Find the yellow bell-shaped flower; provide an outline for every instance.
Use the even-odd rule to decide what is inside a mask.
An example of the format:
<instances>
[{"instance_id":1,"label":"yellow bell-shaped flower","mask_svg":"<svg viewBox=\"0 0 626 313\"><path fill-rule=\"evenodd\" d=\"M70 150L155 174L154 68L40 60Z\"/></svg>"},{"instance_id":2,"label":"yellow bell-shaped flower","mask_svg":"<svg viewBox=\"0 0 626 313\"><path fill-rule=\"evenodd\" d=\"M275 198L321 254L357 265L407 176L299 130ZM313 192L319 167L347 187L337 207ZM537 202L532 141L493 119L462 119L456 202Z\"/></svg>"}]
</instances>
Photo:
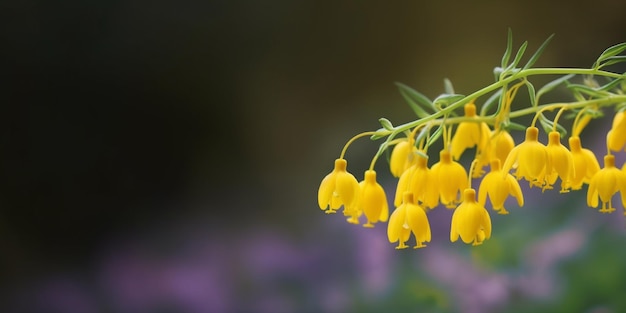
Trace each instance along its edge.
<instances>
[{"instance_id":1,"label":"yellow bell-shaped flower","mask_svg":"<svg viewBox=\"0 0 626 313\"><path fill-rule=\"evenodd\" d=\"M323 179L318 190L318 203L320 208L328 214L334 213L343 205L345 210L351 211L356 206L360 189L359 188L359 184L355 177L346 171L347 165L347 161L344 159L336 159L333 171Z\"/></svg>"},{"instance_id":2,"label":"yellow bell-shaped flower","mask_svg":"<svg viewBox=\"0 0 626 313\"><path fill-rule=\"evenodd\" d=\"M611 130L607 133L607 144L609 149L613 151L620 151L625 146L626 142L626 117L623 111L619 111L614 117Z\"/></svg>"},{"instance_id":3,"label":"yellow bell-shaped flower","mask_svg":"<svg viewBox=\"0 0 626 313\"><path fill-rule=\"evenodd\" d=\"M431 170L427 167L427 158L418 158L418 161L416 165L416 170L414 171L409 184L409 190L413 192L414 198L426 208L432 209L439 205L439 191L436 184L434 175Z\"/></svg>"},{"instance_id":4,"label":"yellow bell-shaped flower","mask_svg":"<svg viewBox=\"0 0 626 313\"><path fill-rule=\"evenodd\" d=\"M502 165L511 151L516 146L512 137L506 130L493 130L491 134L485 148L479 156L478 161L472 175L473 178L479 178L484 174L483 167L490 164L492 160L498 159Z\"/></svg>"},{"instance_id":5,"label":"yellow bell-shaped flower","mask_svg":"<svg viewBox=\"0 0 626 313\"><path fill-rule=\"evenodd\" d=\"M404 243L409 239L411 231L416 239L416 246L413 248L419 248L426 247L425 242L430 242L431 238L431 229L424 209L416 203L412 192L405 192L403 195L403 202L392 214L389 220L387 232L389 241L393 243L397 241L399 245L395 249L402 249L407 247Z\"/></svg>"},{"instance_id":6,"label":"yellow bell-shaped flower","mask_svg":"<svg viewBox=\"0 0 626 313\"><path fill-rule=\"evenodd\" d=\"M543 186L544 182L543 181L546 168L550 168L548 154L546 147L538 141L538 129L535 127L528 127L526 131L525 141L512 149L507 158L503 166L503 172L508 173L511 168L516 168L515 176L516 175L518 179L524 178L531 183L536 182L539 186Z\"/></svg>"},{"instance_id":7,"label":"yellow bell-shaped flower","mask_svg":"<svg viewBox=\"0 0 626 313\"><path fill-rule=\"evenodd\" d=\"M466 149L477 146L478 151L484 150L490 134L490 130L487 124L483 122L460 122L451 142L451 152L454 160L458 160ZM476 113L476 107L473 103L469 103L464 106L465 116L467 118L477 118Z\"/></svg>"},{"instance_id":8,"label":"yellow bell-shaped flower","mask_svg":"<svg viewBox=\"0 0 626 313\"><path fill-rule=\"evenodd\" d=\"M519 206L523 206L524 202L523 194L520 186L518 182L511 174L502 172L500 161L498 158L491 161L491 171L483 178L479 187L478 203L482 206L485 206L487 197L488 196L492 205L492 208L499 214L506 214L510 213L504 208L505 199L510 195L516 198Z\"/></svg>"},{"instance_id":9,"label":"yellow bell-shaped flower","mask_svg":"<svg viewBox=\"0 0 626 313\"><path fill-rule=\"evenodd\" d=\"M411 180L415 174L418 169L418 163L422 163L418 160L418 162L403 172L398 181L396 188L396 192L394 198L394 205L397 209L402 203L403 199L403 193L410 191L410 184ZM418 156L418 159L423 159L423 158Z\"/></svg>"},{"instance_id":10,"label":"yellow bell-shaped flower","mask_svg":"<svg viewBox=\"0 0 626 313\"><path fill-rule=\"evenodd\" d=\"M512 137L507 131L503 130L499 130L499 131L492 133L492 138L491 136L487 147L491 160L496 159L500 160L500 163L503 164L511 151L515 146L514 141Z\"/></svg>"},{"instance_id":11,"label":"yellow bell-shaped flower","mask_svg":"<svg viewBox=\"0 0 626 313\"><path fill-rule=\"evenodd\" d=\"M602 207L599 211L603 213L609 213L616 210L612 206L612 198L615 193L620 192L623 206L626 207L626 174L622 171L615 167L615 159L613 155L606 155L604 158L604 167L593 176L589 185L587 196L587 204L591 207L598 207L598 196L602 202Z\"/></svg>"},{"instance_id":12,"label":"yellow bell-shaped flower","mask_svg":"<svg viewBox=\"0 0 626 313\"><path fill-rule=\"evenodd\" d=\"M390 171L394 177L400 177L402 173L415 163L418 150L415 146L414 138L410 138L395 145L392 151L390 159Z\"/></svg>"},{"instance_id":13,"label":"yellow bell-shaped flower","mask_svg":"<svg viewBox=\"0 0 626 313\"><path fill-rule=\"evenodd\" d=\"M398 182L394 199L394 206L397 207L401 205L403 200L403 194L408 191L413 192L414 198L422 203L422 205L428 208L433 208L437 206L439 202L439 193L437 187L432 181L433 177L430 170L427 166L427 161L428 159L418 154L417 158L417 162L403 173Z\"/></svg>"},{"instance_id":14,"label":"yellow bell-shaped flower","mask_svg":"<svg viewBox=\"0 0 626 313\"><path fill-rule=\"evenodd\" d=\"M464 168L458 163L452 160L450 152L446 150L442 150L440 153L440 160L432 166L431 171L433 178L432 182L438 187L440 199L441 203L450 208L454 208L459 202L459 194L468 187L467 174Z\"/></svg>"},{"instance_id":15,"label":"yellow bell-shaped flower","mask_svg":"<svg viewBox=\"0 0 626 313\"><path fill-rule=\"evenodd\" d=\"M375 226L373 225L379 221L383 222L387 221L389 214L387 198L383 188L376 180L376 172L372 170L365 171L365 172L363 181L359 183L360 190L359 207L363 212L367 219L367 223L362 226L370 228Z\"/></svg>"},{"instance_id":16,"label":"yellow bell-shaped flower","mask_svg":"<svg viewBox=\"0 0 626 313\"><path fill-rule=\"evenodd\" d=\"M452 216L450 238L451 242L457 241L460 235L463 242L469 244L478 245L482 243L485 239L489 239L491 235L491 219L486 209L476 201L476 194L474 189L469 188L464 190L463 197L463 201L455 210Z\"/></svg>"},{"instance_id":17,"label":"yellow bell-shaped flower","mask_svg":"<svg viewBox=\"0 0 626 313\"><path fill-rule=\"evenodd\" d=\"M572 190L580 190L583 183L588 184L593 176L601 169L594 153L588 149L582 148L579 137L569 137L569 145L573 159L574 169L574 175L570 175L570 185Z\"/></svg>"},{"instance_id":18,"label":"yellow bell-shaped flower","mask_svg":"<svg viewBox=\"0 0 626 313\"><path fill-rule=\"evenodd\" d=\"M575 176L575 171L572 153L560 142L560 133L555 131L549 132L549 138L548 145L545 147L548 154L548 166L546 168L546 184L543 188L550 188L555 183L557 175L561 180L561 188L560 192L563 193L568 192L571 184L571 176Z\"/></svg>"}]
</instances>

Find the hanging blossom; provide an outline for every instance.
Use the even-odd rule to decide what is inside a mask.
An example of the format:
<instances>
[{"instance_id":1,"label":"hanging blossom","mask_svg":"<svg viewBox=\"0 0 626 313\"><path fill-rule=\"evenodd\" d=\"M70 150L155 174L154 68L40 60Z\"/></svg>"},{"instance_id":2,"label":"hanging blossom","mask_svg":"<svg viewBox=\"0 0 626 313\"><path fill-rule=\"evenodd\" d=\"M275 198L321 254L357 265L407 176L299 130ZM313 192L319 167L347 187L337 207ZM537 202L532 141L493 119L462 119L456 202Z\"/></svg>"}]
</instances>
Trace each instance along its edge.
<instances>
[{"instance_id":1,"label":"hanging blossom","mask_svg":"<svg viewBox=\"0 0 626 313\"><path fill-rule=\"evenodd\" d=\"M412 232L416 240L416 244L414 248L421 248L425 247L425 242L430 242L431 238L431 231L428 219L426 215L425 209L416 203L412 192L404 192L403 197L402 204L395 209L390 218L387 230L388 240L392 243L398 242L396 249L403 249L409 247L405 244L409 239Z\"/></svg>"},{"instance_id":2,"label":"hanging blossom","mask_svg":"<svg viewBox=\"0 0 626 313\"><path fill-rule=\"evenodd\" d=\"M523 49L513 60L510 36L506 52L495 72L496 82L467 95L456 94L450 81L445 81L445 93L432 100L415 90L399 83L400 92L417 116L414 120L395 126L388 119L379 119L382 128L354 136L345 145L331 172L322 179L318 191L318 206L327 214L336 213L341 207L348 223L361 224L367 229L386 222L388 240L399 249L408 248L412 236L415 240L414 248L421 248L431 241L430 214L439 214L439 208L454 209L449 226L450 240L475 245L485 244L492 234L492 225L487 206L502 215L533 214L530 210L518 211L511 208L524 206L524 195L519 181L523 179L532 187L540 187L544 194L558 195L581 190L587 184L587 205L595 208L601 205L599 212L610 213L618 208L612 200L619 193L622 207L626 207L626 165L616 164L614 153L623 153L626 149L626 75L603 70L605 66L626 60L622 54L626 49L626 43L613 46L604 51L589 69L532 68L545 43L524 65L518 63L523 56ZM615 112L610 131L606 134L604 164L601 168L595 153L581 144L581 135L591 120L602 118L611 109ZM360 182L347 169L346 150L356 139L365 137L380 141L378 148ZM569 86L566 102L544 102L542 96L560 86ZM376 172L374 168L378 159L387 159L389 173ZM557 76L554 80L542 86L535 86L534 79L539 76ZM397 178L394 196L388 197L383 187ZM524 140L517 145L513 139L514 133L525 129ZM428 149L438 147L439 159L435 161ZM600 77L607 81L600 89L592 77ZM525 88L528 96L517 98L518 91ZM561 142L570 129L567 147ZM528 125L520 124L525 118L534 116ZM513 100L522 107L512 109ZM491 168L487 174L483 169L488 164ZM471 186L478 183L478 192ZM560 188L553 187L560 180Z\"/></svg>"}]
</instances>

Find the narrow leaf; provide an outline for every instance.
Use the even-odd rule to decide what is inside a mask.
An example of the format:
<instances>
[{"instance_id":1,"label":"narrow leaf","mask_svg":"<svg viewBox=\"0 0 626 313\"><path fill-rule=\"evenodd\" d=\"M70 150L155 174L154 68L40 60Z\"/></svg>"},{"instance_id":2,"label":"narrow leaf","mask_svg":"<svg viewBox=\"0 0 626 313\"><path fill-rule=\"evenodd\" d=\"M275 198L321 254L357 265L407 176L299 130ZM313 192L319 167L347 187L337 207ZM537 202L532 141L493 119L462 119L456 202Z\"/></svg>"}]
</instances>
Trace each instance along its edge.
<instances>
[{"instance_id":1,"label":"narrow leaf","mask_svg":"<svg viewBox=\"0 0 626 313\"><path fill-rule=\"evenodd\" d=\"M441 137L441 136L443 132L443 127L439 126L435 132L433 132L427 142L427 146L429 146Z\"/></svg>"},{"instance_id":2,"label":"narrow leaf","mask_svg":"<svg viewBox=\"0 0 626 313\"><path fill-rule=\"evenodd\" d=\"M506 124L502 125L504 129L509 130L523 131L526 130L527 126L517 123L508 121Z\"/></svg>"},{"instance_id":3,"label":"narrow leaf","mask_svg":"<svg viewBox=\"0 0 626 313\"><path fill-rule=\"evenodd\" d=\"M509 27L508 31L507 42L507 46L501 61L501 68L503 69L507 67L510 57L512 53L512 41L513 41L511 29Z\"/></svg>"},{"instance_id":4,"label":"narrow leaf","mask_svg":"<svg viewBox=\"0 0 626 313\"><path fill-rule=\"evenodd\" d=\"M524 69L531 68L543 52L551 40L554 36L554 33L547 38L537 50L531 57L523 68Z\"/></svg>"},{"instance_id":5,"label":"narrow leaf","mask_svg":"<svg viewBox=\"0 0 626 313\"><path fill-rule=\"evenodd\" d=\"M527 88L531 105L533 107L537 106L538 97L536 95L535 89L533 84L528 81L525 81L525 84Z\"/></svg>"},{"instance_id":6,"label":"narrow leaf","mask_svg":"<svg viewBox=\"0 0 626 313\"><path fill-rule=\"evenodd\" d=\"M579 92L579 93L594 97L604 97L606 94L606 92L597 90L591 87L585 85L577 84L568 84L567 88L573 91Z\"/></svg>"},{"instance_id":7,"label":"narrow leaf","mask_svg":"<svg viewBox=\"0 0 626 313\"><path fill-rule=\"evenodd\" d=\"M620 79L614 79L614 80L596 89L604 91L608 91L612 89L621 83L623 81Z\"/></svg>"},{"instance_id":8,"label":"narrow leaf","mask_svg":"<svg viewBox=\"0 0 626 313\"><path fill-rule=\"evenodd\" d=\"M557 86L570 79L574 76L573 74L569 74L558 78L546 84L539 89L536 94L536 100L538 101L541 96L557 87Z\"/></svg>"},{"instance_id":9,"label":"narrow leaf","mask_svg":"<svg viewBox=\"0 0 626 313\"><path fill-rule=\"evenodd\" d=\"M370 138L372 140L377 140L381 138L387 137L391 132L390 131L383 128L379 128Z\"/></svg>"},{"instance_id":10,"label":"narrow leaf","mask_svg":"<svg viewBox=\"0 0 626 313\"><path fill-rule=\"evenodd\" d=\"M464 98L465 97L464 95L456 94L443 94L434 99L433 103L436 107L440 108L444 108Z\"/></svg>"},{"instance_id":11,"label":"narrow leaf","mask_svg":"<svg viewBox=\"0 0 626 313\"><path fill-rule=\"evenodd\" d=\"M598 63L609 58L617 55L626 50L626 42L618 44L617 44L606 49L598 58Z\"/></svg>"},{"instance_id":12,"label":"narrow leaf","mask_svg":"<svg viewBox=\"0 0 626 313\"><path fill-rule=\"evenodd\" d=\"M603 67L608 66L619 63L626 62L626 56L613 56L604 60L604 62L598 66L598 70L599 69Z\"/></svg>"},{"instance_id":13,"label":"narrow leaf","mask_svg":"<svg viewBox=\"0 0 626 313\"><path fill-rule=\"evenodd\" d=\"M520 47L515 57L513 62L504 70L506 71L512 69L514 69L518 64L523 56L524 53L527 47L528 43L526 40Z\"/></svg>"},{"instance_id":14,"label":"narrow leaf","mask_svg":"<svg viewBox=\"0 0 626 313\"><path fill-rule=\"evenodd\" d=\"M418 117L422 118L426 117L430 115L424 108L434 109L433 103L426 96L411 88L401 83L395 82L396 86L398 87L401 94L405 100L414 111Z\"/></svg>"},{"instance_id":15,"label":"narrow leaf","mask_svg":"<svg viewBox=\"0 0 626 313\"><path fill-rule=\"evenodd\" d=\"M499 89L499 90L491 95L485 102L482 106L481 108L480 115L484 117L494 104L498 102L497 100L501 99L502 89Z\"/></svg>"},{"instance_id":16,"label":"narrow leaf","mask_svg":"<svg viewBox=\"0 0 626 313\"><path fill-rule=\"evenodd\" d=\"M455 94L453 86L451 82L448 78L445 78L444 81L444 89L447 94Z\"/></svg>"},{"instance_id":17,"label":"narrow leaf","mask_svg":"<svg viewBox=\"0 0 626 313\"><path fill-rule=\"evenodd\" d=\"M382 127L387 130L392 131L394 130L394 128L392 124L388 119L384 118L379 118L379 121Z\"/></svg>"}]
</instances>

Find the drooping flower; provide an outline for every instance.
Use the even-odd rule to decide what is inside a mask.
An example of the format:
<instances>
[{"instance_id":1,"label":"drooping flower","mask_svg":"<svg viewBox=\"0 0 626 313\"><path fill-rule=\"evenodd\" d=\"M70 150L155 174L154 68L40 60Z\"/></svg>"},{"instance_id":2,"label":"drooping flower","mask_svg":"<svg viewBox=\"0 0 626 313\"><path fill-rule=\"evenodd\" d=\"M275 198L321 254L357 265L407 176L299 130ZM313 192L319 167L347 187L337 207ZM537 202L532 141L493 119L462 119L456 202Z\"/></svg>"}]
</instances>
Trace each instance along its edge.
<instances>
[{"instance_id":1,"label":"drooping flower","mask_svg":"<svg viewBox=\"0 0 626 313\"><path fill-rule=\"evenodd\" d=\"M373 225L379 221L383 222L387 221L389 215L387 198L383 188L376 180L376 172L372 170L365 171L365 172L363 181L359 183L360 191L358 206L363 212L367 219L367 223L362 226L370 228L375 226Z\"/></svg>"},{"instance_id":2,"label":"drooping flower","mask_svg":"<svg viewBox=\"0 0 626 313\"><path fill-rule=\"evenodd\" d=\"M607 144L609 149L613 151L620 151L626 144L626 117L624 111L619 111L614 117L611 130L607 133Z\"/></svg>"},{"instance_id":3,"label":"drooping flower","mask_svg":"<svg viewBox=\"0 0 626 313\"><path fill-rule=\"evenodd\" d=\"M389 242L392 243L398 242L398 246L396 246L396 249L404 249L409 247L405 243L409 239L411 232L406 220L406 207L403 203L393 211L390 217L387 230L387 234Z\"/></svg>"},{"instance_id":4,"label":"drooping flower","mask_svg":"<svg viewBox=\"0 0 626 313\"><path fill-rule=\"evenodd\" d=\"M427 166L427 158L419 158L409 184L409 190L413 192L416 201L426 208L432 209L439 205L439 193L433 172Z\"/></svg>"},{"instance_id":5,"label":"drooping flower","mask_svg":"<svg viewBox=\"0 0 626 313\"><path fill-rule=\"evenodd\" d=\"M515 176L519 179L524 178L532 184L535 183L540 186L543 186L544 182L544 175L546 168L549 168L549 163L548 153L545 146L538 141L538 128L534 127L528 127L526 131L525 141L512 149L507 158L503 166L503 172L508 173L511 168L516 168Z\"/></svg>"},{"instance_id":6,"label":"drooping flower","mask_svg":"<svg viewBox=\"0 0 626 313\"><path fill-rule=\"evenodd\" d=\"M512 137L507 131L503 130L494 131L488 143L487 149L490 157L490 161L497 158L500 162L500 164L504 164L511 150L516 146Z\"/></svg>"},{"instance_id":7,"label":"drooping flower","mask_svg":"<svg viewBox=\"0 0 626 313\"><path fill-rule=\"evenodd\" d=\"M431 238L431 229L424 209L416 203L412 192L405 192L403 195L403 199L402 203L392 214L389 220L388 228L387 232L388 236L388 240L392 243L398 241L398 245L395 249L402 249L407 247L404 243L409 239L411 231L416 239L416 244L413 248L419 248L426 247L425 242L430 242Z\"/></svg>"},{"instance_id":8,"label":"drooping flower","mask_svg":"<svg viewBox=\"0 0 626 313\"><path fill-rule=\"evenodd\" d=\"M612 196L619 191L620 193L623 206L626 207L626 174L622 171L615 167L615 159L613 155L605 155L604 160L604 167L593 176L589 185L587 196L587 205L594 208L598 206L598 196L602 202L602 207L599 211L603 213L609 213L615 211L612 205Z\"/></svg>"},{"instance_id":9,"label":"drooping flower","mask_svg":"<svg viewBox=\"0 0 626 313\"><path fill-rule=\"evenodd\" d=\"M411 167L417 160L416 156L418 151L415 146L415 142L413 138L411 138L395 145L392 151L390 159L390 171L394 177L400 177L404 171Z\"/></svg>"},{"instance_id":10,"label":"drooping flower","mask_svg":"<svg viewBox=\"0 0 626 313\"><path fill-rule=\"evenodd\" d=\"M479 178L484 174L483 167L490 164L492 160L498 159L502 165L511 151L516 146L512 137L506 130L493 130L491 134L485 148L479 156L478 161L472 175L475 178Z\"/></svg>"},{"instance_id":11,"label":"drooping flower","mask_svg":"<svg viewBox=\"0 0 626 313\"><path fill-rule=\"evenodd\" d=\"M484 207L486 203L487 195L489 198L493 209L500 214L506 214L510 213L504 208L505 199L510 195L516 198L519 206L523 206L524 202L523 194L520 186L518 182L511 174L502 172L500 161L498 158L491 161L491 171L483 178L479 187L478 203Z\"/></svg>"},{"instance_id":12,"label":"drooping flower","mask_svg":"<svg viewBox=\"0 0 626 313\"><path fill-rule=\"evenodd\" d=\"M557 176L561 179L561 188L560 192L564 193L569 191L571 176L575 175L575 171L572 154L560 141L560 133L555 131L549 132L549 141L546 150L548 154L548 166L546 168L545 184L544 189L551 189L551 186L555 183Z\"/></svg>"},{"instance_id":13,"label":"drooping flower","mask_svg":"<svg viewBox=\"0 0 626 313\"><path fill-rule=\"evenodd\" d=\"M460 235L463 242L469 244L478 245L482 243L485 239L489 239L491 235L491 219L486 209L476 201L476 194L474 189L469 188L464 190L463 195L463 201L455 210L452 216L450 238L451 242L457 241Z\"/></svg>"},{"instance_id":14,"label":"drooping flower","mask_svg":"<svg viewBox=\"0 0 626 313\"><path fill-rule=\"evenodd\" d=\"M569 144L572 155L574 167L574 175L570 176L571 189L576 190L581 189L583 183L589 184L592 177L601 169L594 153L588 149L582 148L579 137L569 137Z\"/></svg>"},{"instance_id":15,"label":"drooping flower","mask_svg":"<svg viewBox=\"0 0 626 313\"><path fill-rule=\"evenodd\" d=\"M489 126L483 122L460 122L451 142L451 153L455 161L458 160L466 149L476 146L479 152L485 149L490 133ZM477 118L476 113L476 107L473 103L469 103L464 106L465 118Z\"/></svg>"},{"instance_id":16,"label":"drooping flower","mask_svg":"<svg viewBox=\"0 0 626 313\"><path fill-rule=\"evenodd\" d=\"M360 189L358 182L354 176L346 171L347 165L347 161L344 159L336 159L333 171L323 179L318 190L318 203L320 208L328 214L334 213L343 205L345 210L351 211L356 206Z\"/></svg>"},{"instance_id":17,"label":"drooping flower","mask_svg":"<svg viewBox=\"0 0 626 313\"><path fill-rule=\"evenodd\" d=\"M440 153L440 160L432 166L431 171L432 175L434 178L433 183L435 183L438 188L441 203L450 208L454 208L459 202L459 194L468 187L467 174L463 166L457 162L453 161L450 152L446 150L442 150Z\"/></svg>"},{"instance_id":18,"label":"drooping flower","mask_svg":"<svg viewBox=\"0 0 626 313\"><path fill-rule=\"evenodd\" d=\"M395 207L401 206L403 199L403 194L408 191L413 192L416 201L420 201L426 208L433 208L437 206L439 202L439 192L435 185L432 181L433 177L430 170L427 166L427 159L421 155L417 155L417 162L414 164L402 174L398 182L394 202Z\"/></svg>"}]
</instances>

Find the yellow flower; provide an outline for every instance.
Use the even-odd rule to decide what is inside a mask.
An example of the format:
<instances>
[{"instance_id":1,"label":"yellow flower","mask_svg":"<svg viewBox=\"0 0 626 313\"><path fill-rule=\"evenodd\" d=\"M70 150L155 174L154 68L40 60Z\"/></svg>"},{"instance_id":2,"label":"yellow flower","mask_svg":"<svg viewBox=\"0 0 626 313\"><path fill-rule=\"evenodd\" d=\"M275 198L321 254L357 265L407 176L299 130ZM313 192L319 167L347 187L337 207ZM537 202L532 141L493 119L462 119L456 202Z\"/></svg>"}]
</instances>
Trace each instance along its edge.
<instances>
[{"instance_id":1,"label":"yellow flower","mask_svg":"<svg viewBox=\"0 0 626 313\"><path fill-rule=\"evenodd\" d=\"M405 192L403 195L403 202L392 214L390 218L387 231L388 239L391 243L398 241L398 245L395 249L403 249L408 247L404 243L409 239L411 231L413 233L416 239L416 246L413 248L419 248L426 247L425 242L430 242L431 238L431 232L429 223L424 209L416 203L412 192Z\"/></svg>"},{"instance_id":2,"label":"yellow flower","mask_svg":"<svg viewBox=\"0 0 626 313\"><path fill-rule=\"evenodd\" d=\"M320 209L324 210L327 214L334 213L343 205L344 209L350 211L356 206L359 192L359 186L358 182L354 176L346 171L347 166L347 162L344 158L335 160L334 170L323 179L318 190L318 202Z\"/></svg>"},{"instance_id":3,"label":"yellow flower","mask_svg":"<svg viewBox=\"0 0 626 313\"><path fill-rule=\"evenodd\" d=\"M476 201L476 194L474 189L469 188L464 190L463 201L455 210L452 216L450 238L451 242L457 241L460 235L463 242L469 244L478 245L482 243L485 239L489 239L491 235L491 222L490 217L486 209Z\"/></svg>"},{"instance_id":4,"label":"yellow flower","mask_svg":"<svg viewBox=\"0 0 626 313\"><path fill-rule=\"evenodd\" d=\"M549 162L548 153L545 146L538 141L538 129L535 127L527 127L525 141L512 149L507 158L503 166L503 172L508 173L511 168L517 167L515 174L519 180L523 178L532 183L537 183L540 187L545 183L543 182L545 169L549 168L548 163Z\"/></svg>"},{"instance_id":5,"label":"yellow flower","mask_svg":"<svg viewBox=\"0 0 626 313\"><path fill-rule=\"evenodd\" d=\"M388 204L385 192L380 184L376 181L376 172L372 170L367 170L364 175L364 180L358 184L361 191L358 205L365 215L367 219L367 223L362 226L370 228L379 221L386 222L389 214L388 209Z\"/></svg>"},{"instance_id":6,"label":"yellow flower","mask_svg":"<svg viewBox=\"0 0 626 313\"><path fill-rule=\"evenodd\" d=\"M360 223L359 219L362 214L363 216L363 211L356 205L348 208L344 208L343 214L348 217L347 220L348 223L359 225Z\"/></svg>"},{"instance_id":7,"label":"yellow flower","mask_svg":"<svg viewBox=\"0 0 626 313\"><path fill-rule=\"evenodd\" d=\"M427 158L418 158L415 171L414 171L409 184L409 190L414 193L414 198L420 202L425 207L431 209L435 208L439 203L439 191L436 184L433 172L427 166Z\"/></svg>"},{"instance_id":8,"label":"yellow flower","mask_svg":"<svg viewBox=\"0 0 626 313\"><path fill-rule=\"evenodd\" d=\"M435 184L432 181L433 177L430 170L427 166L427 161L428 159L418 154L417 158L417 162L404 172L398 182L394 202L395 207L399 207L402 203L404 192L410 191L413 192L415 199L422 202L422 205L428 208L433 208L437 206L439 202L439 194Z\"/></svg>"},{"instance_id":9,"label":"yellow flower","mask_svg":"<svg viewBox=\"0 0 626 313\"><path fill-rule=\"evenodd\" d=\"M465 150L472 147L477 146L478 151L482 151L485 147L490 134L490 130L487 124L483 122L460 122L451 143L451 153L455 160L458 160ZM476 108L473 103L469 103L464 106L465 116L467 118L477 118L476 113Z\"/></svg>"},{"instance_id":10,"label":"yellow flower","mask_svg":"<svg viewBox=\"0 0 626 313\"><path fill-rule=\"evenodd\" d=\"M572 154L560 141L560 133L555 131L549 132L549 141L546 150L548 154L548 164L551 165L546 167L546 184L543 189L550 189L556 180L557 174L561 181L561 188L560 192L564 193L569 191L570 181L570 177L575 175L575 171Z\"/></svg>"},{"instance_id":11,"label":"yellow flower","mask_svg":"<svg viewBox=\"0 0 626 313\"><path fill-rule=\"evenodd\" d=\"M609 149L613 151L618 151L622 149L626 143L626 117L623 111L616 113L615 117L614 117L611 130L607 133L607 144Z\"/></svg>"},{"instance_id":12,"label":"yellow flower","mask_svg":"<svg viewBox=\"0 0 626 313\"><path fill-rule=\"evenodd\" d=\"M450 208L454 208L459 202L459 193L466 189L468 184L466 171L460 164L452 160L450 152L446 150L442 150L440 153L440 161L432 166L431 172L434 178L433 183L438 187L441 203Z\"/></svg>"},{"instance_id":13,"label":"yellow flower","mask_svg":"<svg viewBox=\"0 0 626 313\"><path fill-rule=\"evenodd\" d=\"M486 200L488 195L493 209L500 214L506 214L510 213L504 208L505 199L510 195L516 198L519 206L523 206L524 202L522 191L518 182L511 174L507 173L503 175L499 159L494 159L491 163L491 171L483 179L479 187L478 203L482 206L486 205Z\"/></svg>"},{"instance_id":14,"label":"yellow flower","mask_svg":"<svg viewBox=\"0 0 626 313\"><path fill-rule=\"evenodd\" d=\"M394 177L400 177L404 171L408 169L412 165L416 162L417 150L414 144L414 139L411 138L406 141L403 141L395 145L392 151L390 159L390 171Z\"/></svg>"},{"instance_id":15,"label":"yellow flower","mask_svg":"<svg viewBox=\"0 0 626 313\"><path fill-rule=\"evenodd\" d=\"M587 196L587 204L591 207L598 207L598 195L602 203L602 207L599 212L605 213L609 213L616 210L612 206L612 198L614 194L620 191L623 206L626 207L626 174L615 167L615 159L613 155L605 155L604 160L604 167L593 176L589 185Z\"/></svg>"},{"instance_id":16,"label":"yellow flower","mask_svg":"<svg viewBox=\"0 0 626 313\"><path fill-rule=\"evenodd\" d=\"M582 148L579 137L569 137L569 144L573 159L574 169L575 169L574 174L570 178L571 189L576 190L581 189L583 183L589 184L592 178L600 169L599 164L593 152L588 149Z\"/></svg>"},{"instance_id":17,"label":"yellow flower","mask_svg":"<svg viewBox=\"0 0 626 313\"><path fill-rule=\"evenodd\" d=\"M511 150L516 146L512 137L508 132L503 130L500 130L492 134L489 141L487 147L488 154L490 157L490 161L497 159L501 162L499 163L503 165Z\"/></svg>"},{"instance_id":18,"label":"yellow flower","mask_svg":"<svg viewBox=\"0 0 626 313\"><path fill-rule=\"evenodd\" d=\"M484 174L483 167L489 164L496 159L500 160L500 164L504 164L505 161L510 152L515 146L513 138L507 131L501 130L493 130L491 134L485 148L479 156L478 161L472 175L475 178L479 178Z\"/></svg>"}]
</instances>

